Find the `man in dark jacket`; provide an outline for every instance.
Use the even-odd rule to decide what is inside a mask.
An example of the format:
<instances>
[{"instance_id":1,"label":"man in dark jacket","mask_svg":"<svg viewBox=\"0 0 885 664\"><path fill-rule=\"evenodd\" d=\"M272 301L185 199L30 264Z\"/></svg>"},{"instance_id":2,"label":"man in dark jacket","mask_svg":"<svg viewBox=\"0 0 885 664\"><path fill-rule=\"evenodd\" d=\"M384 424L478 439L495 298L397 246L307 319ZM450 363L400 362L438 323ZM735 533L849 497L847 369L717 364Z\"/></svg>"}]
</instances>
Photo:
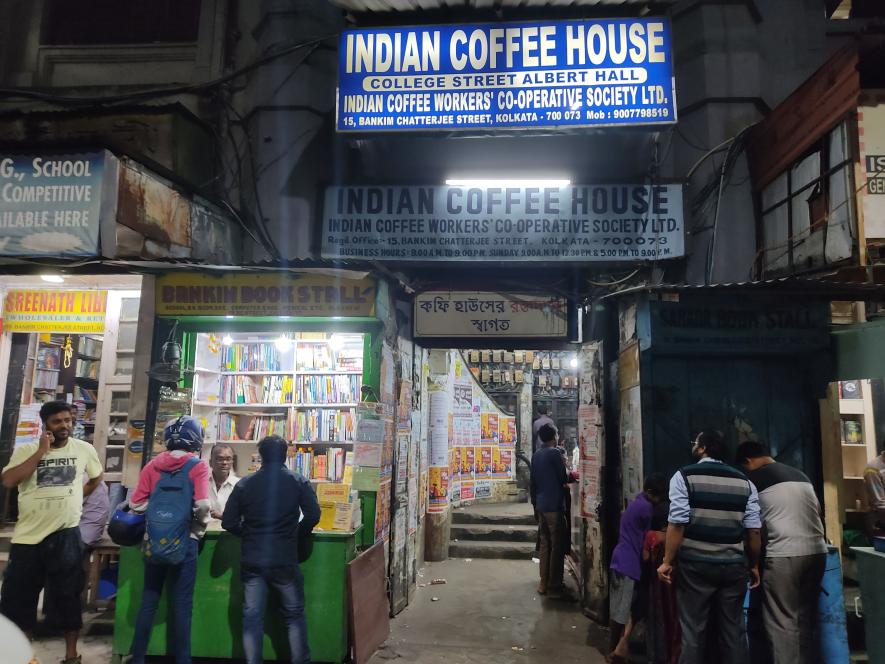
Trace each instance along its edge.
<instances>
[{"instance_id":1,"label":"man in dark jacket","mask_svg":"<svg viewBox=\"0 0 885 664\"><path fill-rule=\"evenodd\" d=\"M569 479L562 452L556 446L558 433L554 426L546 424L540 428L538 435L544 447L533 454L530 485L531 498L536 518L540 526L540 579L538 594L548 594L552 598L569 598L563 583L566 534L567 526L565 516L566 487Z\"/></svg>"},{"instance_id":2,"label":"man in dark jacket","mask_svg":"<svg viewBox=\"0 0 885 664\"><path fill-rule=\"evenodd\" d=\"M298 540L308 535L320 519L320 509L314 490L307 480L286 468L287 442L278 436L268 436L259 442L258 449L263 464L257 472L238 481L223 512L222 528L242 538L241 573L244 591L243 645L247 664L259 664L263 661L262 652L264 617L268 587L273 587L278 594L287 629L292 664L304 664L310 661L304 606L304 581L298 565ZM299 525L300 514L304 517Z\"/></svg>"}]
</instances>

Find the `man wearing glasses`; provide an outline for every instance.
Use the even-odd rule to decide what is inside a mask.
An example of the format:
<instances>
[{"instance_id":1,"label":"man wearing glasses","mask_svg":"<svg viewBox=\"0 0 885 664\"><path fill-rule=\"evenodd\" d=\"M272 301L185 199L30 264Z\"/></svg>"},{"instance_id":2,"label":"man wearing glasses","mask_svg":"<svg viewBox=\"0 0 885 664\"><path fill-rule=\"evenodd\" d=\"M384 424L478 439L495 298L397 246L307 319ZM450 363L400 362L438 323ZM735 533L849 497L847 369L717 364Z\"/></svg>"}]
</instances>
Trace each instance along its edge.
<instances>
[{"instance_id":1,"label":"man wearing glasses","mask_svg":"<svg viewBox=\"0 0 885 664\"><path fill-rule=\"evenodd\" d=\"M670 506L664 558L657 575L664 583L672 583L674 567L677 571L676 585L682 640L681 664L703 664L706 660L706 637L709 615L715 614L722 662L726 664L740 664L748 661L744 622L743 603L749 581L752 588L758 587L760 581L758 564L761 547L761 518L757 490L742 472L724 463L726 448L722 434L716 431L702 431L692 443L692 455L697 462L682 468L673 475L669 488Z\"/></svg>"},{"instance_id":2,"label":"man wearing glasses","mask_svg":"<svg viewBox=\"0 0 885 664\"><path fill-rule=\"evenodd\" d=\"M233 471L233 451L231 447L223 444L216 444L212 449L210 456L210 463L212 474L210 485L210 514L213 519L221 519L228 499L233 491L234 487L240 479Z\"/></svg>"}]
</instances>

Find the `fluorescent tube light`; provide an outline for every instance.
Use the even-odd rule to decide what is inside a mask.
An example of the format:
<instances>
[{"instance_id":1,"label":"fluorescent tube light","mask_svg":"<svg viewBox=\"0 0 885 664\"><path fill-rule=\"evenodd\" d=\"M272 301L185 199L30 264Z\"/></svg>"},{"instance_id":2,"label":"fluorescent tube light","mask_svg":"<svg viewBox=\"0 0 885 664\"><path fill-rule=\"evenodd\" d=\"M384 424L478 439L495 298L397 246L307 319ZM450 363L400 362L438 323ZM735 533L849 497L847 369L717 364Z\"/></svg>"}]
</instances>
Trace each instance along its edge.
<instances>
[{"instance_id":1,"label":"fluorescent tube light","mask_svg":"<svg viewBox=\"0 0 885 664\"><path fill-rule=\"evenodd\" d=\"M572 182L568 179L533 179L535 178L515 179L459 178L451 178L444 181L447 186L490 188L513 188L536 187L548 188L551 187L561 188L569 186Z\"/></svg>"},{"instance_id":2,"label":"fluorescent tube light","mask_svg":"<svg viewBox=\"0 0 885 664\"><path fill-rule=\"evenodd\" d=\"M40 276L44 282L53 283L63 283L64 279L62 276L54 274L44 274Z\"/></svg>"}]
</instances>

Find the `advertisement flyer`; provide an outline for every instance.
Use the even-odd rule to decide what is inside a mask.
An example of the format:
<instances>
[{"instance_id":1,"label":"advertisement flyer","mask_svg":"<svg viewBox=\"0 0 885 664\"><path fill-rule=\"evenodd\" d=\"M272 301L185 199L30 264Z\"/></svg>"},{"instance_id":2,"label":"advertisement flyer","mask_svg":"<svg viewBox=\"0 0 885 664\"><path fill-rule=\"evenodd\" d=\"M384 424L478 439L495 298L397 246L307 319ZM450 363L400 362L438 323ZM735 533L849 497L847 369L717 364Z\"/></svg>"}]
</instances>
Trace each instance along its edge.
<instances>
[{"instance_id":1,"label":"advertisement flyer","mask_svg":"<svg viewBox=\"0 0 885 664\"><path fill-rule=\"evenodd\" d=\"M473 479L475 467L475 447L466 447L461 449L461 470L460 477L463 479Z\"/></svg>"},{"instance_id":2,"label":"advertisement flyer","mask_svg":"<svg viewBox=\"0 0 885 664\"><path fill-rule=\"evenodd\" d=\"M481 441L483 444L498 443L499 431L498 414L494 413L483 412L481 415Z\"/></svg>"},{"instance_id":3,"label":"advertisement flyer","mask_svg":"<svg viewBox=\"0 0 885 664\"><path fill-rule=\"evenodd\" d=\"M476 498L475 493L475 486L473 481L462 481L461 483L460 500L463 502L471 501Z\"/></svg>"},{"instance_id":4,"label":"advertisement flyer","mask_svg":"<svg viewBox=\"0 0 885 664\"><path fill-rule=\"evenodd\" d=\"M507 416L501 416L499 419L499 445L504 446L514 446L516 442L517 430L515 417Z\"/></svg>"},{"instance_id":5,"label":"advertisement flyer","mask_svg":"<svg viewBox=\"0 0 885 664\"><path fill-rule=\"evenodd\" d=\"M492 483L488 479L474 482L474 492L476 500L490 498L492 494Z\"/></svg>"},{"instance_id":6,"label":"advertisement flyer","mask_svg":"<svg viewBox=\"0 0 885 664\"><path fill-rule=\"evenodd\" d=\"M438 467L432 466L429 471L429 499L428 512L440 512L445 510L449 503L449 471L447 467Z\"/></svg>"},{"instance_id":7,"label":"advertisement flyer","mask_svg":"<svg viewBox=\"0 0 885 664\"><path fill-rule=\"evenodd\" d=\"M493 450L499 448L485 447L474 448L477 450L476 457L476 464L474 477L477 479L487 479L492 476Z\"/></svg>"}]
</instances>

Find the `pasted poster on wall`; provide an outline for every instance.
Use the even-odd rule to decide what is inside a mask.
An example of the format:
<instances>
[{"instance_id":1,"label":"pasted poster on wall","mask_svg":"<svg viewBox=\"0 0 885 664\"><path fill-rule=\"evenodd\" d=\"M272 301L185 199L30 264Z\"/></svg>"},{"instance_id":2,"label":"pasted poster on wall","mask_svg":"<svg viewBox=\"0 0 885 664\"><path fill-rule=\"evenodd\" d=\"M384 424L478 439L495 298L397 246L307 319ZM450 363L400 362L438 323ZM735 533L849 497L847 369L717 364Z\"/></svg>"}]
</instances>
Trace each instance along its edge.
<instances>
[{"instance_id":1,"label":"pasted poster on wall","mask_svg":"<svg viewBox=\"0 0 885 664\"><path fill-rule=\"evenodd\" d=\"M499 434L498 413L484 413L481 414L481 442L484 444L492 443L497 444Z\"/></svg>"},{"instance_id":2,"label":"pasted poster on wall","mask_svg":"<svg viewBox=\"0 0 885 664\"><path fill-rule=\"evenodd\" d=\"M432 466L429 471L429 497L428 512L442 512L449 506L449 484L450 480L448 467L442 467Z\"/></svg>"}]
</instances>

